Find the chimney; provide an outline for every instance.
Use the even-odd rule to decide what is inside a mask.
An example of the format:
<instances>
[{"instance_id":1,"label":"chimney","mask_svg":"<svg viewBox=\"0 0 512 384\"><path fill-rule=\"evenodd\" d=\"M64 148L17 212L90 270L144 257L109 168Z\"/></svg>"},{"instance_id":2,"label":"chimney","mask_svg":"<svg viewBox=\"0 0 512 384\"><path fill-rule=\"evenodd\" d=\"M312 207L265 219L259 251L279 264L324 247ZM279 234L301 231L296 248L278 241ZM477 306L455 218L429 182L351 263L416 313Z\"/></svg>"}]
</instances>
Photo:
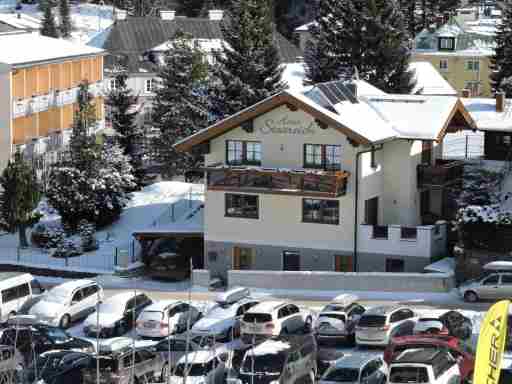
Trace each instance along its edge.
<instances>
[{"instance_id":1,"label":"chimney","mask_svg":"<svg viewBox=\"0 0 512 384\"><path fill-rule=\"evenodd\" d=\"M505 94L502 92L497 92L496 95L496 112L504 112L505 106Z\"/></svg>"},{"instance_id":2,"label":"chimney","mask_svg":"<svg viewBox=\"0 0 512 384\"><path fill-rule=\"evenodd\" d=\"M462 97L465 98L470 98L470 90L468 89L462 89L461 94Z\"/></svg>"},{"instance_id":3,"label":"chimney","mask_svg":"<svg viewBox=\"0 0 512 384\"><path fill-rule=\"evenodd\" d=\"M116 21L123 20L125 20L127 16L127 12L126 10L116 9L114 13L114 17Z\"/></svg>"},{"instance_id":4,"label":"chimney","mask_svg":"<svg viewBox=\"0 0 512 384\"><path fill-rule=\"evenodd\" d=\"M209 19L215 21L219 21L223 19L223 10L209 10Z\"/></svg>"},{"instance_id":5,"label":"chimney","mask_svg":"<svg viewBox=\"0 0 512 384\"><path fill-rule=\"evenodd\" d=\"M176 15L176 12L172 10L160 10L160 18L163 20L174 20Z\"/></svg>"}]
</instances>

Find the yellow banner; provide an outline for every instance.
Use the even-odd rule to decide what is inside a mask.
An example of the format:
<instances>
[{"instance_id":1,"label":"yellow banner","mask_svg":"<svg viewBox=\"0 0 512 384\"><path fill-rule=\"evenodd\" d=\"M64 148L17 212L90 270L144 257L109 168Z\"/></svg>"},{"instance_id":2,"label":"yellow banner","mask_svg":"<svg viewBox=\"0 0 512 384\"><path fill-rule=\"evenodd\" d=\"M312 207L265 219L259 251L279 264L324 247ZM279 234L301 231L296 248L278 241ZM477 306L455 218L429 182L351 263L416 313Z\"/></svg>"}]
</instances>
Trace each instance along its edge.
<instances>
[{"instance_id":1,"label":"yellow banner","mask_svg":"<svg viewBox=\"0 0 512 384\"><path fill-rule=\"evenodd\" d=\"M506 339L509 301L506 300L495 303L488 311L481 325L476 354L473 384L498 384L499 380L502 360Z\"/></svg>"}]
</instances>

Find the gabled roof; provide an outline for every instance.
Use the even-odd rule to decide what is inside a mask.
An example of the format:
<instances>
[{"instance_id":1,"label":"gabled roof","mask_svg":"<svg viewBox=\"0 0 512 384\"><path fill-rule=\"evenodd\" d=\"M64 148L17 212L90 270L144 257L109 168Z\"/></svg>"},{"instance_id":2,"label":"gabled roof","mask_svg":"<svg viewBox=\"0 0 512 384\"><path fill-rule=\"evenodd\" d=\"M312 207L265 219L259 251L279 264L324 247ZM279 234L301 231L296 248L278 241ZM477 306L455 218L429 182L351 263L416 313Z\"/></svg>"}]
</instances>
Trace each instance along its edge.
<instances>
[{"instance_id":1,"label":"gabled roof","mask_svg":"<svg viewBox=\"0 0 512 384\"><path fill-rule=\"evenodd\" d=\"M427 61L423 61L419 62L413 62L409 64L409 69L414 71L414 75L416 83L415 87L411 93L419 95L433 95L456 96L457 92L443 77L431 63Z\"/></svg>"},{"instance_id":2,"label":"gabled roof","mask_svg":"<svg viewBox=\"0 0 512 384\"><path fill-rule=\"evenodd\" d=\"M505 100L505 107L503 112L496 112L496 98L463 98L461 100L469 114L470 114L475 122L477 129L483 131L491 131L512 132L512 100Z\"/></svg>"},{"instance_id":3,"label":"gabled roof","mask_svg":"<svg viewBox=\"0 0 512 384\"><path fill-rule=\"evenodd\" d=\"M154 70L152 66L141 61L140 57L152 49L172 39L178 30L192 35L196 39L223 39L221 27L223 20L211 20L207 18L195 18L177 17L172 20L164 20L158 17L145 16L147 17L128 17L123 20L118 20L104 31L96 35L89 41L89 45L105 49L112 55L123 55L126 59L126 65L131 72L139 72L139 69ZM302 56L300 50L276 30L274 34L274 41L283 63L296 62L298 57ZM109 57L105 62L105 67L113 65L113 58Z\"/></svg>"},{"instance_id":4,"label":"gabled roof","mask_svg":"<svg viewBox=\"0 0 512 384\"><path fill-rule=\"evenodd\" d=\"M441 140L450 128L461 128L476 129L476 124L458 97L440 96L391 95L380 92L374 96L366 94L356 98L354 94L347 95L349 87L340 88L344 93L325 95L330 89L320 84L304 92L287 90L270 97L182 140L174 145L178 151L186 151L197 145L211 140L242 124L281 106L286 106L292 110L300 109L312 116L316 122L333 128L346 136L353 142L365 145L376 144L395 139L430 140Z\"/></svg>"}]
</instances>

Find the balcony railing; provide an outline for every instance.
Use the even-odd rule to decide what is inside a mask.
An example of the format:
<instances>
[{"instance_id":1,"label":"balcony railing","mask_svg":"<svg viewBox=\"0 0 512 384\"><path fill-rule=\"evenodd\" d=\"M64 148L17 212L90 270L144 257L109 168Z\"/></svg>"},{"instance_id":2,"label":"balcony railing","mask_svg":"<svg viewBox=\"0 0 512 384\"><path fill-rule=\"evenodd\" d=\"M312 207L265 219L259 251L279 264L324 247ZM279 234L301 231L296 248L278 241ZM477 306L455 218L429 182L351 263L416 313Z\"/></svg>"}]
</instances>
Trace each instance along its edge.
<instances>
[{"instance_id":1,"label":"balcony railing","mask_svg":"<svg viewBox=\"0 0 512 384\"><path fill-rule=\"evenodd\" d=\"M346 194L347 182L350 173L343 171L318 171L296 170L286 170L270 168L252 167L232 167L228 168L220 167L209 167L205 168L208 174L208 190L226 190L245 191L263 193L274 193L332 197L337 197Z\"/></svg>"},{"instance_id":2,"label":"balcony railing","mask_svg":"<svg viewBox=\"0 0 512 384\"><path fill-rule=\"evenodd\" d=\"M463 176L464 162L460 161L440 161L439 159L436 165L418 165L417 172L417 180L418 188L421 188L431 186L438 186L440 187L448 185L461 180Z\"/></svg>"}]
</instances>

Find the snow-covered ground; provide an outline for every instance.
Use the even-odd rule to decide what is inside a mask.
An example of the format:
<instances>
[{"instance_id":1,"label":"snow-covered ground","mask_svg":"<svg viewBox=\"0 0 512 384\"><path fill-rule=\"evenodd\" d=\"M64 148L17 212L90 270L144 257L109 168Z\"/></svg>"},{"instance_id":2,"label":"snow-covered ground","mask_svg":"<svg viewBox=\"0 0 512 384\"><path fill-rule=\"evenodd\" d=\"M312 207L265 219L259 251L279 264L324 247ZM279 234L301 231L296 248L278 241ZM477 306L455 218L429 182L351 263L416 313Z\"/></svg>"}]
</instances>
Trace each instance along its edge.
<instances>
[{"instance_id":1,"label":"snow-covered ground","mask_svg":"<svg viewBox=\"0 0 512 384\"><path fill-rule=\"evenodd\" d=\"M71 12L71 17L74 29L71 40L78 43L85 44L97 33L109 27L113 22L113 6L108 6L95 4L81 3L79 4L73 3L70 4ZM37 4L22 4L22 9L17 12L35 17L41 19L43 14L39 10Z\"/></svg>"},{"instance_id":2,"label":"snow-covered ground","mask_svg":"<svg viewBox=\"0 0 512 384\"><path fill-rule=\"evenodd\" d=\"M131 199L118 220L110 226L99 230L96 235L99 245L99 249L67 260L52 258L47 250L34 247L26 249L18 249L18 238L16 234L11 234L0 236L0 263L5 263L61 270L68 270L97 273L114 273L115 253L123 250L133 258L138 252L138 247L132 236L133 232L148 229L157 231L169 227L188 229L194 228L198 229L202 228L202 213L200 209L204 200L203 185L171 181L153 184L140 191L133 193ZM60 217L42 203L44 216L42 222L51 225L57 225Z\"/></svg>"}]
</instances>

